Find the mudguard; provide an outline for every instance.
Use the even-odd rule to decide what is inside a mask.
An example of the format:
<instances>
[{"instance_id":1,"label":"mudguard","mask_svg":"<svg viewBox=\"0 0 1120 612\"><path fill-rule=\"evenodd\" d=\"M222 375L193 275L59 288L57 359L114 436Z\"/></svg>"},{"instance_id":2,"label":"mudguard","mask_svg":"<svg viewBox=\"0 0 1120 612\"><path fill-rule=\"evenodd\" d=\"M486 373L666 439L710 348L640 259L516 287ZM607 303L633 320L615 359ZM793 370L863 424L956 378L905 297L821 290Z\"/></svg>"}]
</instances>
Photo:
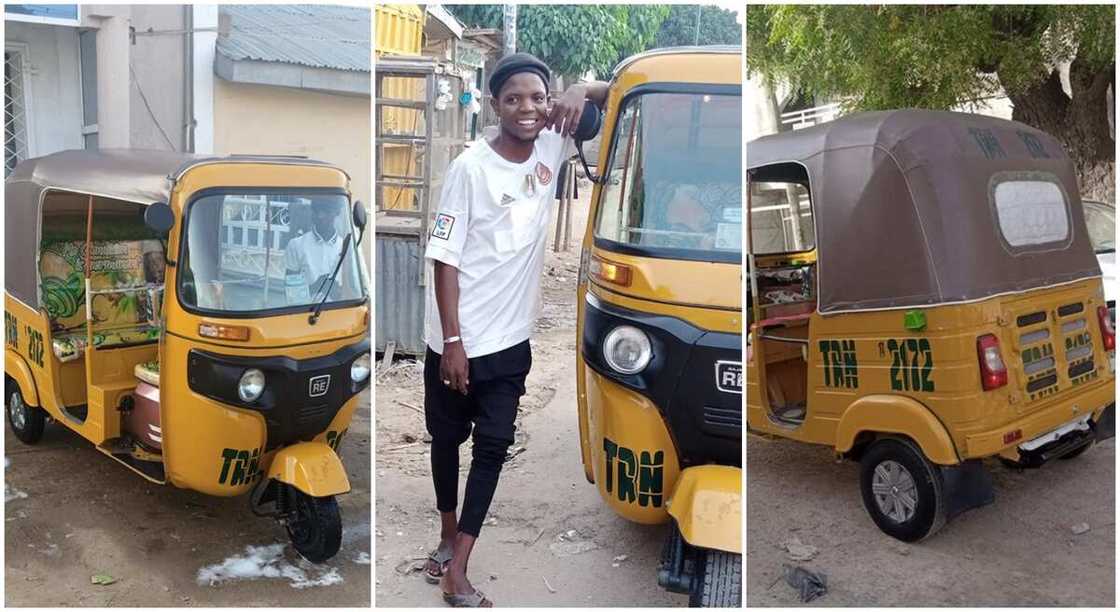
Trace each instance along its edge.
<instances>
[{"instance_id":1,"label":"mudguard","mask_svg":"<svg viewBox=\"0 0 1120 612\"><path fill-rule=\"evenodd\" d=\"M692 546L742 554L742 510L741 505L742 471L739 467L709 465L686 468L681 472L675 488L668 502L668 512L675 520L685 541Z\"/></svg>"},{"instance_id":2,"label":"mudguard","mask_svg":"<svg viewBox=\"0 0 1120 612\"><path fill-rule=\"evenodd\" d=\"M279 450L274 457L266 475L268 479L274 479L287 484L312 497L324 497L349 492L351 488L342 462L331 447L322 442L303 442Z\"/></svg>"},{"instance_id":3,"label":"mudguard","mask_svg":"<svg viewBox=\"0 0 1120 612\"><path fill-rule=\"evenodd\" d=\"M17 383L24 400L28 405L41 407L33 376L30 367L22 356L9 349L5 353L5 373Z\"/></svg>"},{"instance_id":4,"label":"mudguard","mask_svg":"<svg viewBox=\"0 0 1120 612\"><path fill-rule=\"evenodd\" d=\"M956 465L960 463L954 443L942 423L922 404L908 397L878 394L866 396L852 403L842 416L836 430L835 450L839 453L845 453L851 450L858 435L863 432L898 434L909 438L915 442L930 461L941 466Z\"/></svg>"}]
</instances>

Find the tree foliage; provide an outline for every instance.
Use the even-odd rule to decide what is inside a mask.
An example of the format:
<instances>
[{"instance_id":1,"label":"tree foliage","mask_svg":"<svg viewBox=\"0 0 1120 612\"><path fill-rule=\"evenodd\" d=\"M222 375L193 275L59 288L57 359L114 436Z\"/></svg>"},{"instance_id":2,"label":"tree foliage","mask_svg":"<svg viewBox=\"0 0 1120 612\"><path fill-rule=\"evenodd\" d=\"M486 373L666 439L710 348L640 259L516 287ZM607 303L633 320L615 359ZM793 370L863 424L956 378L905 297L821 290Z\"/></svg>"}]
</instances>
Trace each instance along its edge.
<instances>
[{"instance_id":1,"label":"tree foliage","mask_svg":"<svg viewBox=\"0 0 1120 612\"><path fill-rule=\"evenodd\" d=\"M947 108L995 94L1002 88L1009 94L1023 93L1049 77L1058 62L1078 60L1093 70L1110 69L1114 62L1114 8L1110 5L951 6L945 5L903 6L820 5L816 6L758 5L747 8L748 39L747 66L750 74L787 80L818 96L844 96L854 110L904 107Z\"/></svg>"},{"instance_id":2,"label":"tree foliage","mask_svg":"<svg viewBox=\"0 0 1120 612\"><path fill-rule=\"evenodd\" d=\"M545 5L523 4L518 6L517 30L518 50L536 55L558 74L579 75L591 69L600 75L607 75L618 61L652 46L662 22L669 13L669 7L662 5ZM444 5L458 18L470 27L502 28L502 5Z\"/></svg>"},{"instance_id":3,"label":"tree foliage","mask_svg":"<svg viewBox=\"0 0 1120 612\"><path fill-rule=\"evenodd\" d=\"M1014 105L1013 118L1053 134L1064 143L1091 192L1111 194L1114 145L1109 133L1107 94L1115 75L1114 5L901 5L879 6L841 5L749 5L747 9L747 68L750 78L789 83L808 96L841 98L848 111L914 107L940 109L969 108L994 95L1005 94ZM1069 94L1064 92L1058 69L1063 62L1069 65Z\"/></svg>"},{"instance_id":4,"label":"tree foliage","mask_svg":"<svg viewBox=\"0 0 1120 612\"><path fill-rule=\"evenodd\" d=\"M709 5L673 5L668 16L662 23L656 38L656 47L723 44L730 45L742 45L742 28L732 11ZM698 12L700 24L699 37L696 31Z\"/></svg>"}]
</instances>

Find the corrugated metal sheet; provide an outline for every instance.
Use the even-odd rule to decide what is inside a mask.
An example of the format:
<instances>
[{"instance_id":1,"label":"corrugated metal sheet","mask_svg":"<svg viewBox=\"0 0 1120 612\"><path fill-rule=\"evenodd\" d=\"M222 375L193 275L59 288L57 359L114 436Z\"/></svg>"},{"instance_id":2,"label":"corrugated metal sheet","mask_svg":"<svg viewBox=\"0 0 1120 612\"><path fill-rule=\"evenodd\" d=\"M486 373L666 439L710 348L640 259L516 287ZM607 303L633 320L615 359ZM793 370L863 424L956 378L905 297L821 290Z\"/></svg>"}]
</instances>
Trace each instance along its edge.
<instances>
[{"instance_id":1,"label":"corrugated metal sheet","mask_svg":"<svg viewBox=\"0 0 1120 612\"><path fill-rule=\"evenodd\" d=\"M219 5L220 18L229 18L229 36L218 36L217 51L232 60L251 60L302 65L311 67L370 72L371 18L369 9L356 7L315 5Z\"/></svg>"},{"instance_id":2,"label":"corrugated metal sheet","mask_svg":"<svg viewBox=\"0 0 1120 612\"><path fill-rule=\"evenodd\" d=\"M396 342L396 354L423 356L425 349L424 336L425 288L419 284L423 261L418 238L414 236L378 234L376 238L375 304L376 320L375 340L377 352L384 351L389 342Z\"/></svg>"},{"instance_id":3,"label":"corrugated metal sheet","mask_svg":"<svg viewBox=\"0 0 1120 612\"><path fill-rule=\"evenodd\" d=\"M376 35L374 49L378 55L419 55L422 48L422 35L426 18L425 12L419 5L411 4L375 5L375 21Z\"/></svg>"}]
</instances>

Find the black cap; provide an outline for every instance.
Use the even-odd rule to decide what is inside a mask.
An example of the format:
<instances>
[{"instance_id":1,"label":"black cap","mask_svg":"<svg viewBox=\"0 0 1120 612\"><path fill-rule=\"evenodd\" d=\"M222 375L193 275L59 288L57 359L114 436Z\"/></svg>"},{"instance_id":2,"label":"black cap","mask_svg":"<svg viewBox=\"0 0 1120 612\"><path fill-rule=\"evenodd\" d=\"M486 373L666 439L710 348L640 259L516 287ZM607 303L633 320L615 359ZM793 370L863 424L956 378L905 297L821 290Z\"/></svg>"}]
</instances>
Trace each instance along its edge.
<instances>
[{"instance_id":1,"label":"black cap","mask_svg":"<svg viewBox=\"0 0 1120 612\"><path fill-rule=\"evenodd\" d=\"M547 91L549 86L550 78L550 71L546 64L531 54L525 53L514 53L501 58L496 64L494 70L489 79L489 87L491 96L497 96L505 82L512 76L519 73L530 72L538 75L542 80Z\"/></svg>"}]
</instances>

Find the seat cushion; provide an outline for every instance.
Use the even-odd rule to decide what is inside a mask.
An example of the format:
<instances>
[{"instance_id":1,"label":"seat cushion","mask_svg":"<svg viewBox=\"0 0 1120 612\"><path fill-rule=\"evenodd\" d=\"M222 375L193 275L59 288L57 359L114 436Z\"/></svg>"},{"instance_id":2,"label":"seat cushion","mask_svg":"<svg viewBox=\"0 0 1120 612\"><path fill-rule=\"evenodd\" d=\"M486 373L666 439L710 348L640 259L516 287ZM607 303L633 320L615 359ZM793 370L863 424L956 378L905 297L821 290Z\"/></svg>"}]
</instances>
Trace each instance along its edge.
<instances>
[{"instance_id":1,"label":"seat cushion","mask_svg":"<svg viewBox=\"0 0 1120 612\"><path fill-rule=\"evenodd\" d=\"M151 361L145 362L136 365L134 369L135 376L142 381L158 388L160 375L159 370L159 362L155 360Z\"/></svg>"},{"instance_id":2,"label":"seat cushion","mask_svg":"<svg viewBox=\"0 0 1120 612\"><path fill-rule=\"evenodd\" d=\"M110 330L105 330L94 333L93 340L95 347L110 347L137 344L158 340L160 331L159 327L143 325L133 327ZM70 332L54 334L52 338L52 348L56 357L63 363L81 358L87 345L87 337L84 328Z\"/></svg>"}]
</instances>

